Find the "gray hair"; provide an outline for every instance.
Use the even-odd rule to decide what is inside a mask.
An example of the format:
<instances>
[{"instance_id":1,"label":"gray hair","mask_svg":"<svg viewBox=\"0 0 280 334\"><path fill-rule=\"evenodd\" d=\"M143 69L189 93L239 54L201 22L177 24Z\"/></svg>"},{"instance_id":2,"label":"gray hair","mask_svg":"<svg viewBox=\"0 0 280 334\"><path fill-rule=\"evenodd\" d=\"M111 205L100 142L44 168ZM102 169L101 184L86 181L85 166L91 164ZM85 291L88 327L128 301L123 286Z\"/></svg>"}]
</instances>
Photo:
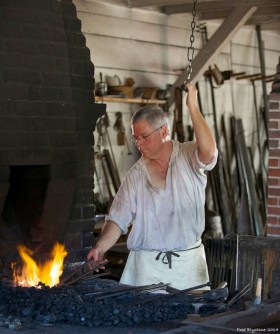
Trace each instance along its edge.
<instances>
[{"instance_id":1,"label":"gray hair","mask_svg":"<svg viewBox=\"0 0 280 334\"><path fill-rule=\"evenodd\" d=\"M164 110L158 106L154 105L147 105L149 106L144 106L138 109L133 115L130 122L131 126L135 123L141 120L146 120L152 127L157 128L165 124L169 127L168 120L166 112L162 111Z\"/></svg>"}]
</instances>

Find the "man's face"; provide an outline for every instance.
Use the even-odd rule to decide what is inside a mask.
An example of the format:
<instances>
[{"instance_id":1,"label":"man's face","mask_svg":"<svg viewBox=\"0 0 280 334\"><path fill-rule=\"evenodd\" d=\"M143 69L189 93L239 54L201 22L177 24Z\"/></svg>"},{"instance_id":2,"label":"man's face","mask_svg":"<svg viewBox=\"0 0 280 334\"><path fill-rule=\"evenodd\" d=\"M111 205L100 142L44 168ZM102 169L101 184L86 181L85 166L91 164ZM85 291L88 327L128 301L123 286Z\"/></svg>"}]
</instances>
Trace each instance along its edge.
<instances>
[{"instance_id":1,"label":"man's face","mask_svg":"<svg viewBox=\"0 0 280 334\"><path fill-rule=\"evenodd\" d=\"M146 120L140 120L132 125L132 138L136 146L141 153L144 157L148 157L153 156L154 153L158 152L158 151L162 145L163 141L162 140L162 135L161 131L162 127L157 128L153 128Z\"/></svg>"}]
</instances>

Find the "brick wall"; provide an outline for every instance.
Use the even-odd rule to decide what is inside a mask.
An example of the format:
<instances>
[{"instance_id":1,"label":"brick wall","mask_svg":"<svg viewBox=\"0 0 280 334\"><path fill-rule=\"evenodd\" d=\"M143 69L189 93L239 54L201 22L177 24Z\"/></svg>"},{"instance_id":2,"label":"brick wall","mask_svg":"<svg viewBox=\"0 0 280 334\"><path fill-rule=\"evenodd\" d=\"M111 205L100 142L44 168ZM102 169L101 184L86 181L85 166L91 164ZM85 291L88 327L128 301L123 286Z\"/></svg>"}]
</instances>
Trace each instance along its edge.
<instances>
[{"instance_id":1,"label":"brick wall","mask_svg":"<svg viewBox=\"0 0 280 334\"><path fill-rule=\"evenodd\" d=\"M104 106L94 103L93 89L94 85L94 66L90 58L90 53L81 30L81 22L77 17L76 8L71 0L23 0L19 1L3 0L0 4L0 167L0 209L2 210L9 186L10 166L48 166L50 180L48 184L44 206L41 213L40 223L45 229L45 235L51 243L56 240L63 241L65 235L69 247L84 247L84 237L92 228L94 211L93 200L93 146L94 142L93 133L97 119L104 113Z\"/></svg>"},{"instance_id":2,"label":"brick wall","mask_svg":"<svg viewBox=\"0 0 280 334\"><path fill-rule=\"evenodd\" d=\"M280 237L280 56L279 58L279 63L277 66L277 73L276 73L269 99L269 151L268 174L268 196L267 219L267 236L271 236Z\"/></svg>"}]
</instances>

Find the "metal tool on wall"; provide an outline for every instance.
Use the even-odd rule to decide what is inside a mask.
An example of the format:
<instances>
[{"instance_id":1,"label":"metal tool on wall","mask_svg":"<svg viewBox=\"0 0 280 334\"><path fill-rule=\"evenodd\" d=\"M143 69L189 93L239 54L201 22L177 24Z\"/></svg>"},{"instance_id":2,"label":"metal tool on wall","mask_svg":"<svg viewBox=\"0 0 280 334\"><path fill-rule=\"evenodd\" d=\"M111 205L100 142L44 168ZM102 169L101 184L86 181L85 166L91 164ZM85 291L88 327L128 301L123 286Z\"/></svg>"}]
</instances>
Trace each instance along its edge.
<instances>
[{"instance_id":1,"label":"metal tool on wall","mask_svg":"<svg viewBox=\"0 0 280 334\"><path fill-rule=\"evenodd\" d=\"M95 86L96 92L94 93L98 96L102 96L107 95L108 88L107 83L106 81L103 81L103 76L101 72L100 73L100 82L96 83L96 88Z\"/></svg>"},{"instance_id":2,"label":"metal tool on wall","mask_svg":"<svg viewBox=\"0 0 280 334\"><path fill-rule=\"evenodd\" d=\"M121 112L116 112L115 117L116 115L116 120L113 127L116 132L117 130L117 144L120 145L126 145L127 147L128 152L126 153L129 155L133 154L132 153L130 149L129 145L125 131L125 128L123 123L122 114Z\"/></svg>"},{"instance_id":3,"label":"metal tool on wall","mask_svg":"<svg viewBox=\"0 0 280 334\"><path fill-rule=\"evenodd\" d=\"M230 207L229 195L228 191L229 187L226 183L225 174L225 169L224 165L223 156L220 145L220 134L218 130L218 125L216 109L215 93L213 83L212 76L207 74L207 78L210 85L212 106L213 111L214 129L217 146L219 152L218 157L217 165L216 166L210 175L210 178L214 178L213 184L215 182L217 191L216 195L218 199L218 212L220 212L222 219L223 227L223 231L225 235L229 236L235 234L234 227L234 223L231 216ZM211 66L209 70L211 73Z\"/></svg>"},{"instance_id":4,"label":"metal tool on wall","mask_svg":"<svg viewBox=\"0 0 280 334\"><path fill-rule=\"evenodd\" d=\"M109 122L108 114L107 113L102 117L101 117L97 123L96 129L98 133L97 146L96 144L97 149L97 153L95 155L95 159L99 159L101 161L101 165L108 194L109 198L109 204L111 203L114 197L111 187L112 186L115 193L117 192L120 185L120 179L115 159L109 134L108 132ZM109 149L107 148L109 145Z\"/></svg>"},{"instance_id":5,"label":"metal tool on wall","mask_svg":"<svg viewBox=\"0 0 280 334\"><path fill-rule=\"evenodd\" d=\"M253 231L254 235L261 236L264 234L264 227L259 210L258 198L254 181L253 176L252 169L250 165L249 158L248 150L246 144L244 133L243 124L241 119L236 119L236 124L237 148L237 152L240 157L241 163L242 175L246 180L246 184L249 201L250 206L252 215L252 223Z\"/></svg>"},{"instance_id":6,"label":"metal tool on wall","mask_svg":"<svg viewBox=\"0 0 280 334\"><path fill-rule=\"evenodd\" d=\"M124 145L125 145L125 127L123 123L122 114L121 112L116 112L115 115L116 119L114 124L113 127L116 132L117 130L117 144L121 146Z\"/></svg>"},{"instance_id":7,"label":"metal tool on wall","mask_svg":"<svg viewBox=\"0 0 280 334\"><path fill-rule=\"evenodd\" d=\"M260 81L264 81L266 82L273 81L274 75L270 76L263 77L261 73L254 73L256 74L242 75L238 76L235 80L243 80L245 79L250 81L252 85L253 91L253 100L254 104L256 128L254 130L253 134L256 134L256 148L253 147L249 149L250 156L251 160L251 167L254 177L254 182L256 185L256 190L259 206L261 210L262 220L265 221L266 219L267 193L267 168L268 170L267 160L264 155L268 154L268 143L266 133L266 120L264 116L263 108L258 107L258 102L259 94L258 96L255 82ZM259 160L259 164L258 168L255 168L255 163L253 163L253 159L255 160L253 156L254 151L258 154Z\"/></svg>"},{"instance_id":8,"label":"metal tool on wall","mask_svg":"<svg viewBox=\"0 0 280 334\"><path fill-rule=\"evenodd\" d=\"M269 109L269 105L267 91L265 77L266 77L265 68L265 61L263 48L263 44L261 36L261 30L260 25L257 25L256 28L258 44L259 56L261 69L262 79L261 78L263 92L264 108L264 112L265 126L267 138L268 138L268 123L269 119L268 117Z\"/></svg>"}]
</instances>

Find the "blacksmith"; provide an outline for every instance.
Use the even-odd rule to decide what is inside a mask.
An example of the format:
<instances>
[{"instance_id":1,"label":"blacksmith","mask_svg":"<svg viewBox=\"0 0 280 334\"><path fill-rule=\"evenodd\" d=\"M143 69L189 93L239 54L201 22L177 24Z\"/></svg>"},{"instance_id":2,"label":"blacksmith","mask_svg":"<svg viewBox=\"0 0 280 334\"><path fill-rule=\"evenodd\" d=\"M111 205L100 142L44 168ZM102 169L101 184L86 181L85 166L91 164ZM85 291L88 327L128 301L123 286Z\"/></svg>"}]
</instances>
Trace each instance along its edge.
<instances>
[{"instance_id":1,"label":"blacksmith","mask_svg":"<svg viewBox=\"0 0 280 334\"><path fill-rule=\"evenodd\" d=\"M217 160L217 150L214 138L197 105L197 91L193 84L187 84L188 92L186 101L192 121L195 136L195 140L181 143L176 140L171 140L167 116L165 112L158 106L146 106L139 109L131 118L132 139L140 152L142 156L127 173L115 197L101 233L100 238L88 254L88 259L93 258L97 263L102 263L105 252L111 248L118 240L121 234L126 234L130 225L131 230L127 239L127 246L130 251L120 283L136 286L148 285L161 282L170 284L170 286L179 289L184 289L206 283L209 279L204 247L201 241L201 237L205 227L205 213L204 209L207 178L205 172L213 169Z\"/></svg>"}]
</instances>

